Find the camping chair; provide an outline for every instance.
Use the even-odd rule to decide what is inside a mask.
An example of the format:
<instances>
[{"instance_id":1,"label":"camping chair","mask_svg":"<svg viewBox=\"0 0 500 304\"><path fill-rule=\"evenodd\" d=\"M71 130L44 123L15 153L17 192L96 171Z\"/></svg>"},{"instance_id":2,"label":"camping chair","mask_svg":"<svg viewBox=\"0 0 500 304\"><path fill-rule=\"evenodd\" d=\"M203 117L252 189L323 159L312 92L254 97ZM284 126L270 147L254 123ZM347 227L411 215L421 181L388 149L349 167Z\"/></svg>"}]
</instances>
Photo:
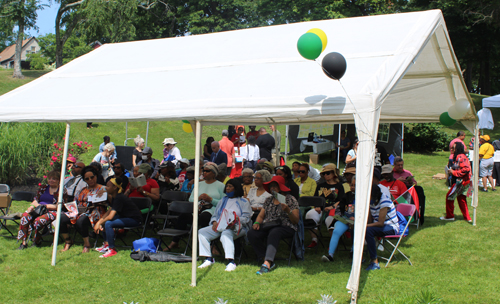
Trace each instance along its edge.
<instances>
[{"instance_id":1,"label":"camping chair","mask_svg":"<svg viewBox=\"0 0 500 304\"><path fill-rule=\"evenodd\" d=\"M412 264L410 260L403 252L401 252L398 247L403 237L405 237L404 233L400 235L386 235L384 238L393 248L392 252L389 259L382 257L382 259L387 260L385 267L390 263L396 251L396 250L407 260L411 266ZM412 204L397 204L396 210L404 216L409 218L404 230L402 231L406 231L414 215L416 210L416 206ZM399 239L398 240L395 246L389 239L395 239Z\"/></svg>"},{"instance_id":2,"label":"camping chair","mask_svg":"<svg viewBox=\"0 0 500 304\"><path fill-rule=\"evenodd\" d=\"M325 197L315 196L301 196L298 202L300 207L320 207L322 211L325 206L326 202ZM304 223L304 228L310 231L317 237L324 249L325 246L322 240L323 237L321 231L321 220L318 224L311 220L305 220ZM318 230L319 234L315 232L316 228ZM319 247L316 246L316 253Z\"/></svg>"},{"instance_id":3,"label":"camping chair","mask_svg":"<svg viewBox=\"0 0 500 304\"><path fill-rule=\"evenodd\" d=\"M131 197L132 202L138 207L141 212L143 219L143 223L137 226L129 227L125 227L122 229L134 232L139 238L143 238L148 224L150 212L152 211L152 202L151 198L147 197ZM127 246L121 234L116 236L121 239L123 243Z\"/></svg>"},{"instance_id":4,"label":"camping chair","mask_svg":"<svg viewBox=\"0 0 500 304\"><path fill-rule=\"evenodd\" d=\"M189 235L188 240L186 243L186 247L184 251L183 255L186 255L187 249L190 245L189 246L189 242L191 238L192 232L193 227L191 226L190 230L181 230L170 228L165 228L157 232L157 234L160 238L160 243L159 241L157 251L162 241L163 243L162 237L180 237L183 241L182 237ZM192 214L193 210L193 202L178 201L174 201L170 205L167 215L167 219L169 215L170 217L170 213L173 212L181 214ZM164 243L168 249L168 244ZM197 253L192 253L195 254Z\"/></svg>"},{"instance_id":5,"label":"camping chair","mask_svg":"<svg viewBox=\"0 0 500 304\"><path fill-rule=\"evenodd\" d=\"M161 195L159 204L155 214L151 216L154 221L156 225L156 220L163 220L163 225L162 229L164 230L169 220L170 221L178 218L178 215L168 215L167 217L168 211L168 204L173 201L187 201L190 195L189 193L178 191L164 191ZM163 211L167 209L167 212Z\"/></svg>"},{"instance_id":6,"label":"camping chair","mask_svg":"<svg viewBox=\"0 0 500 304\"><path fill-rule=\"evenodd\" d=\"M16 220L20 219L20 217L16 214L8 214L10 208L13 201L26 201L31 202L35 196L35 194L31 192L21 191L17 191L19 192L15 192L12 196L11 202L7 208L1 208L1 210L3 214L0 218L0 227L4 228L10 233L12 237L16 236L8 229L6 225L7 221L13 221L16 225L20 225L19 224ZM0 193L3 190L7 189L7 191L11 191L10 190L7 185L0 185ZM3 187L1 186L7 186L7 188ZM9 193L7 192L2 192L5 193Z\"/></svg>"}]
</instances>

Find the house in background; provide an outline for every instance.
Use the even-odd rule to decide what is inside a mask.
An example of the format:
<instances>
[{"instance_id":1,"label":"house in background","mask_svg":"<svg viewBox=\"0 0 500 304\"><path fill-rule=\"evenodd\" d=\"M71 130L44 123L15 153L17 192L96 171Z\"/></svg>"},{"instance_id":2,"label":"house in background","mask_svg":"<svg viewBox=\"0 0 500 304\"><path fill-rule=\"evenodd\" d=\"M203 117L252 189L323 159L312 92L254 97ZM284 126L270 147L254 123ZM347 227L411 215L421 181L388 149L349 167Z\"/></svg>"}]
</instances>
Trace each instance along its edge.
<instances>
[{"instance_id":1,"label":"house in background","mask_svg":"<svg viewBox=\"0 0 500 304\"><path fill-rule=\"evenodd\" d=\"M29 64L27 61L27 55L33 53L37 53L40 51L40 47L38 41L35 37L31 37L31 38L24 40L22 44L21 59L21 67L24 69L29 69ZM9 69L14 68L15 43L5 49L0 53L0 65L2 68Z\"/></svg>"}]
</instances>

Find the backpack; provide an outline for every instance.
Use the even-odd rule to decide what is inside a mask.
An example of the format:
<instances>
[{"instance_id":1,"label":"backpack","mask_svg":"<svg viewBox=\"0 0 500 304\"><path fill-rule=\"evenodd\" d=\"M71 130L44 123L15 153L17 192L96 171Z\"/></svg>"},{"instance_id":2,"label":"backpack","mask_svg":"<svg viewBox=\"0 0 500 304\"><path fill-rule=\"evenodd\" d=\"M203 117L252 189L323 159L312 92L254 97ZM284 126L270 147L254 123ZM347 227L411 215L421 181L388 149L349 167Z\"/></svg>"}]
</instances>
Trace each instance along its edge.
<instances>
[{"instance_id":1,"label":"backpack","mask_svg":"<svg viewBox=\"0 0 500 304\"><path fill-rule=\"evenodd\" d=\"M399 223L399 230L398 235L402 235L407 236L409 232L409 227L407 227L408 222L404 216L398 211L396 211ZM406 230L405 229L406 226Z\"/></svg>"}]
</instances>

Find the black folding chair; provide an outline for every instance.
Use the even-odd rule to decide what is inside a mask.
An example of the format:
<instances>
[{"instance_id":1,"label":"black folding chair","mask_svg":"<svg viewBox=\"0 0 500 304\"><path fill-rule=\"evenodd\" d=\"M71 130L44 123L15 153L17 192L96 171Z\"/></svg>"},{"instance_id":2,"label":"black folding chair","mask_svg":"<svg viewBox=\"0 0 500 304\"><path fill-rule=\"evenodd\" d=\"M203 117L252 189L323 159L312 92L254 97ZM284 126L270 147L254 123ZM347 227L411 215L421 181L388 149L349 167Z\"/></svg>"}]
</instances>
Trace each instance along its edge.
<instances>
[{"instance_id":1,"label":"black folding chair","mask_svg":"<svg viewBox=\"0 0 500 304\"><path fill-rule=\"evenodd\" d=\"M188 236L188 240L186 243L186 247L183 254L186 255L187 250L190 245L189 244L191 237L193 228L191 224L191 228L188 230L182 230L171 228L165 228L157 232L160 239L157 250L162 242L170 249L167 244L163 242L162 237L178 237L182 240L183 237ZM167 219L171 212L180 214L178 215L187 214L192 214L193 210L193 202L186 202L174 201L170 205L167 215Z\"/></svg>"},{"instance_id":2,"label":"black folding chair","mask_svg":"<svg viewBox=\"0 0 500 304\"><path fill-rule=\"evenodd\" d=\"M172 214L168 215L168 205L173 201L188 201L190 194L185 192L177 191L164 191L161 195L159 204L155 214L150 217L154 220L156 225L156 220L163 220L162 229L165 229L169 221L177 219L179 215L174 215Z\"/></svg>"},{"instance_id":3,"label":"black folding chair","mask_svg":"<svg viewBox=\"0 0 500 304\"><path fill-rule=\"evenodd\" d=\"M132 202L141 210L143 221L140 225L128 227L125 227L122 229L134 232L139 238L143 238L146 230L151 212L153 208L152 206L152 202L151 198L147 197L131 197ZM121 235L117 235L117 236L127 247L126 243Z\"/></svg>"},{"instance_id":4,"label":"black folding chair","mask_svg":"<svg viewBox=\"0 0 500 304\"><path fill-rule=\"evenodd\" d=\"M0 228L4 228L11 234L11 238L16 236L7 228L7 221L13 221L16 225L20 224L15 220L19 220L21 218L15 214L9 214L9 210L13 201L26 201L30 202L34 200L35 194L31 192L23 191L18 191L13 194L11 199L11 203L5 208L0 208L3 214L0 218ZM9 185L2 184L0 187L0 193L10 193L8 192L1 192L6 190L10 191Z\"/></svg>"},{"instance_id":5,"label":"black folding chair","mask_svg":"<svg viewBox=\"0 0 500 304\"><path fill-rule=\"evenodd\" d=\"M298 202L300 207L312 207L314 208L319 207L324 210L326 202L325 197L315 196L301 196ZM316 223L312 220L304 220L304 229L311 231L318 239L324 249L325 246L322 240L323 237L321 231L321 221ZM318 249L316 245L316 253ZM318 236L317 230L320 234Z\"/></svg>"}]
</instances>

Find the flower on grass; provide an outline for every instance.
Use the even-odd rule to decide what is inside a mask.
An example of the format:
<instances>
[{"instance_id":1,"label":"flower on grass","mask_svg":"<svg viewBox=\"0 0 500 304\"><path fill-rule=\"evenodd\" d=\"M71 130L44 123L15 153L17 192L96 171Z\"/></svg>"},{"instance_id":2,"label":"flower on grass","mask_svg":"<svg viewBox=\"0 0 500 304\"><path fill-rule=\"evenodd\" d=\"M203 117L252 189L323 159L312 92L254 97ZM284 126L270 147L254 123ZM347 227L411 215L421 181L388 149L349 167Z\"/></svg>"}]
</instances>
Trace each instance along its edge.
<instances>
[{"instance_id":1,"label":"flower on grass","mask_svg":"<svg viewBox=\"0 0 500 304\"><path fill-rule=\"evenodd\" d=\"M44 179L48 177L46 176L45 174L43 177Z\"/></svg>"},{"instance_id":2,"label":"flower on grass","mask_svg":"<svg viewBox=\"0 0 500 304\"><path fill-rule=\"evenodd\" d=\"M52 161L57 161L57 157L55 156L53 156L51 157Z\"/></svg>"},{"instance_id":3,"label":"flower on grass","mask_svg":"<svg viewBox=\"0 0 500 304\"><path fill-rule=\"evenodd\" d=\"M87 143L85 140L84 144L86 145Z\"/></svg>"},{"instance_id":4,"label":"flower on grass","mask_svg":"<svg viewBox=\"0 0 500 304\"><path fill-rule=\"evenodd\" d=\"M54 163L52 162L50 162L51 167Z\"/></svg>"},{"instance_id":5,"label":"flower on grass","mask_svg":"<svg viewBox=\"0 0 500 304\"><path fill-rule=\"evenodd\" d=\"M41 186L43 184L39 183L38 186Z\"/></svg>"}]
</instances>

